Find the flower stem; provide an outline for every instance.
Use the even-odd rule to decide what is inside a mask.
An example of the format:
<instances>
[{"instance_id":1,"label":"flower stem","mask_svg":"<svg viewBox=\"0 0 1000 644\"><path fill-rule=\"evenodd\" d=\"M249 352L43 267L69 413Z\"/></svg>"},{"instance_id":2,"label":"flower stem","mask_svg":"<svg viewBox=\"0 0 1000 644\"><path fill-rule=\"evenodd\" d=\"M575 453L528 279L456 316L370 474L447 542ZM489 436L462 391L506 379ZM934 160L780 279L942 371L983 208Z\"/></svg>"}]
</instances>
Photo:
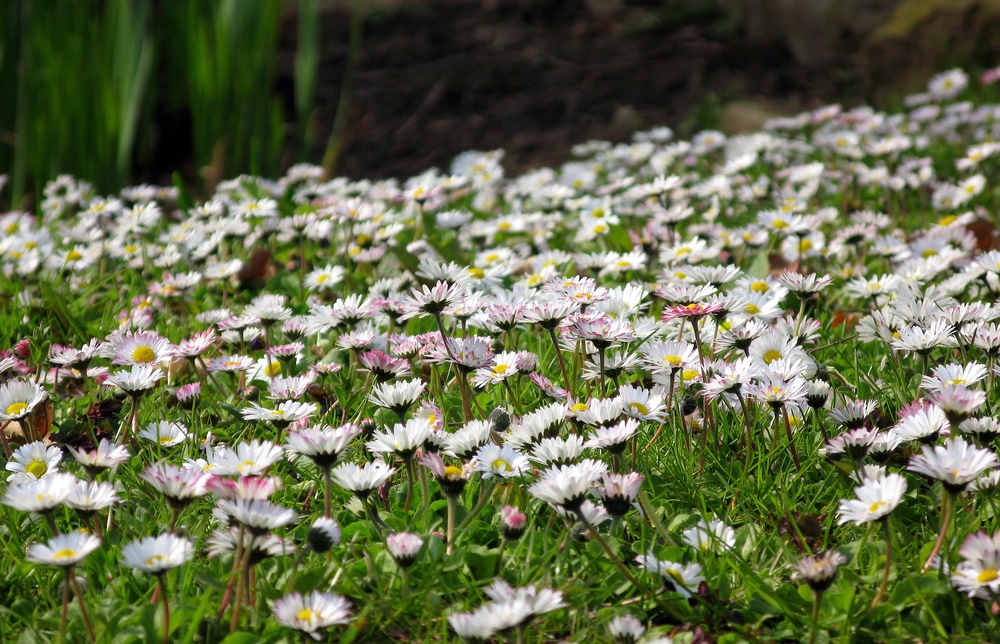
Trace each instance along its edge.
<instances>
[{"instance_id":1,"label":"flower stem","mask_svg":"<svg viewBox=\"0 0 1000 644\"><path fill-rule=\"evenodd\" d=\"M455 522L456 514L456 505L457 501L456 497L449 495L447 498L447 517L446 540L446 555L451 555L453 551L454 543Z\"/></svg>"},{"instance_id":2,"label":"flower stem","mask_svg":"<svg viewBox=\"0 0 1000 644\"><path fill-rule=\"evenodd\" d=\"M60 633L59 642L65 642L65 634L68 621L68 608L71 597L70 577L72 573L70 568L66 568L63 595L63 601L60 624Z\"/></svg>"},{"instance_id":3,"label":"flower stem","mask_svg":"<svg viewBox=\"0 0 1000 644\"><path fill-rule=\"evenodd\" d=\"M328 519L331 515L331 475L329 467L324 467L323 470L325 491L324 506L324 516Z\"/></svg>"},{"instance_id":4,"label":"flower stem","mask_svg":"<svg viewBox=\"0 0 1000 644\"><path fill-rule=\"evenodd\" d=\"M412 457L408 457L404 459L407 475L408 482L407 487L407 492L404 505L404 512L409 513L410 511L412 502L413 490L415 483L414 479L415 477Z\"/></svg>"},{"instance_id":5,"label":"flower stem","mask_svg":"<svg viewBox=\"0 0 1000 644\"><path fill-rule=\"evenodd\" d=\"M483 509L492 497L492 494L497 484L495 479L490 481L488 489L481 496L477 504L469 514L465 518L459 526L457 530L460 533L474 520Z\"/></svg>"},{"instance_id":6,"label":"flower stem","mask_svg":"<svg viewBox=\"0 0 1000 644\"><path fill-rule=\"evenodd\" d=\"M159 592L163 606L163 619L164 635L163 640L164 644L169 644L170 638L170 620L169 605L166 587L165 577L165 573L161 573L158 577L158 584Z\"/></svg>"},{"instance_id":7,"label":"flower stem","mask_svg":"<svg viewBox=\"0 0 1000 644\"><path fill-rule=\"evenodd\" d=\"M952 494L946 490L943 490L942 505L942 514L941 531L937 541L921 570L922 573L927 572L931 566L933 558L938 555L946 540L949 525L953 512L954 499Z\"/></svg>"},{"instance_id":8,"label":"flower stem","mask_svg":"<svg viewBox=\"0 0 1000 644\"><path fill-rule=\"evenodd\" d=\"M872 602L871 607L874 608L880 604L886 591L891 567L892 535L889 515L883 518L883 524L886 546L885 562L882 580L876 595Z\"/></svg>"},{"instance_id":9,"label":"flower stem","mask_svg":"<svg viewBox=\"0 0 1000 644\"><path fill-rule=\"evenodd\" d=\"M818 627L818 622L820 614L821 602L823 591L814 591L814 600L811 614L810 627L809 644L815 644Z\"/></svg>"},{"instance_id":10,"label":"flower stem","mask_svg":"<svg viewBox=\"0 0 1000 644\"><path fill-rule=\"evenodd\" d=\"M560 349L554 327L550 327L548 331L556 353L562 374L564 387L569 391L570 387L568 372L564 358Z\"/></svg>"},{"instance_id":11,"label":"flower stem","mask_svg":"<svg viewBox=\"0 0 1000 644\"><path fill-rule=\"evenodd\" d=\"M85 604L82 592L73 572L71 567L68 571L68 578L72 586L73 591L77 598L87 633L89 641L95 642L96 640L91 622Z\"/></svg>"}]
</instances>

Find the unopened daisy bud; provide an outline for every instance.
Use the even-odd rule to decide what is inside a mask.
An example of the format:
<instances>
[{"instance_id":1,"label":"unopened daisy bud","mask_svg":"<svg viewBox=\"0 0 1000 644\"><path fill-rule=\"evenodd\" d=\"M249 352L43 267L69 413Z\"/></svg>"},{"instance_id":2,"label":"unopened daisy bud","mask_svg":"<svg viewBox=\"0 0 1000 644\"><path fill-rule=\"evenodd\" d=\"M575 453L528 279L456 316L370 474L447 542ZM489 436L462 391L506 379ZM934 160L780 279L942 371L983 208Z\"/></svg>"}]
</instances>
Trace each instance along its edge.
<instances>
[{"instance_id":1,"label":"unopened daisy bud","mask_svg":"<svg viewBox=\"0 0 1000 644\"><path fill-rule=\"evenodd\" d=\"M389 552L397 564L404 569L410 567L416 560L423 545L423 540L420 536L413 533L403 532L399 532L387 536L386 541Z\"/></svg>"},{"instance_id":2,"label":"unopened daisy bud","mask_svg":"<svg viewBox=\"0 0 1000 644\"><path fill-rule=\"evenodd\" d=\"M633 472L628 474L602 474L604 486L599 491L604 507L611 516L618 518L624 516L631 509L639 490L641 484L645 477Z\"/></svg>"},{"instance_id":3,"label":"unopened daisy bud","mask_svg":"<svg viewBox=\"0 0 1000 644\"><path fill-rule=\"evenodd\" d=\"M177 389L175 396L178 403L182 408L188 409L192 409L200 396L201 390L201 382L195 382L183 386Z\"/></svg>"},{"instance_id":4,"label":"unopened daisy bud","mask_svg":"<svg viewBox=\"0 0 1000 644\"><path fill-rule=\"evenodd\" d=\"M500 509L500 531L503 538L509 541L515 541L521 538L526 530L527 516L519 508L512 506L502 506Z\"/></svg>"},{"instance_id":5,"label":"unopened daisy bud","mask_svg":"<svg viewBox=\"0 0 1000 644\"><path fill-rule=\"evenodd\" d=\"M376 430L378 426L374 419L370 418L361 419L360 426L362 431L362 435L365 441L369 440Z\"/></svg>"},{"instance_id":6,"label":"unopened daisy bud","mask_svg":"<svg viewBox=\"0 0 1000 644\"><path fill-rule=\"evenodd\" d=\"M646 630L643 624L635 617L631 615L621 615L614 618L608 625L608 629L609 633L616 643L623 644L633 644L640 639Z\"/></svg>"},{"instance_id":7,"label":"unopened daisy bud","mask_svg":"<svg viewBox=\"0 0 1000 644\"><path fill-rule=\"evenodd\" d=\"M31 345L29 339L24 339L17 342L14 348L14 353L23 360L27 360L31 358Z\"/></svg>"},{"instance_id":8,"label":"unopened daisy bud","mask_svg":"<svg viewBox=\"0 0 1000 644\"><path fill-rule=\"evenodd\" d=\"M496 407L491 412L489 417L491 424L491 431L498 433L503 433L510 427L511 421L510 414L502 407Z\"/></svg>"},{"instance_id":9,"label":"unopened daisy bud","mask_svg":"<svg viewBox=\"0 0 1000 644\"><path fill-rule=\"evenodd\" d=\"M821 409L826 403L832 387L828 383L821 380L815 380L810 382L807 390L806 399L807 404L813 409Z\"/></svg>"},{"instance_id":10,"label":"unopened daisy bud","mask_svg":"<svg viewBox=\"0 0 1000 644\"><path fill-rule=\"evenodd\" d=\"M309 549L321 554L327 552L340 543L341 535L341 530L336 521L328 517L321 517L314 522L307 533L306 539L306 543Z\"/></svg>"},{"instance_id":11,"label":"unopened daisy bud","mask_svg":"<svg viewBox=\"0 0 1000 644\"><path fill-rule=\"evenodd\" d=\"M491 344L491 351L495 354L499 354L505 352L505 347L503 342L499 338L493 340Z\"/></svg>"},{"instance_id":12,"label":"unopened daisy bud","mask_svg":"<svg viewBox=\"0 0 1000 644\"><path fill-rule=\"evenodd\" d=\"M804 580L814 592L822 593L832 585L839 566L846 562L846 557L840 552L836 550L829 550L821 555L805 557L799 561L794 578Z\"/></svg>"},{"instance_id":13,"label":"unopened daisy bud","mask_svg":"<svg viewBox=\"0 0 1000 644\"><path fill-rule=\"evenodd\" d=\"M682 411L683 415L687 416L695 412L698 408L698 403L697 399L693 396L686 396L682 402Z\"/></svg>"}]
</instances>

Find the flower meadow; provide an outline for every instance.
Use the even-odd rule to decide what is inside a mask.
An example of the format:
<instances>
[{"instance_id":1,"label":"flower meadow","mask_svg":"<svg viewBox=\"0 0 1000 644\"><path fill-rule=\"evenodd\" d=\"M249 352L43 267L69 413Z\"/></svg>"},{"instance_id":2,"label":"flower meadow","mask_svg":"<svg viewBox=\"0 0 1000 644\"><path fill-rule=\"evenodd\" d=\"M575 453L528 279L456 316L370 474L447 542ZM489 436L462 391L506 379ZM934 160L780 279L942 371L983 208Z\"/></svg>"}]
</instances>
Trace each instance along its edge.
<instances>
[{"instance_id":1,"label":"flower meadow","mask_svg":"<svg viewBox=\"0 0 1000 644\"><path fill-rule=\"evenodd\" d=\"M632 143L583 142L566 164L505 178L501 151L463 153L450 166L401 181L325 180L319 167L294 165L279 181L244 175L221 183L202 201L178 187L136 186L108 196L67 175L48 183L36 211L0 214L4 349L0 356L0 423L7 481L0 485L0 641L106 642L538 642L997 641L1000 637L1000 545L997 366L1000 350L1000 251L994 250L1000 105L977 103L964 71L937 75L896 114L827 106L737 137L706 130L683 142L666 127L636 134Z\"/></svg>"}]
</instances>

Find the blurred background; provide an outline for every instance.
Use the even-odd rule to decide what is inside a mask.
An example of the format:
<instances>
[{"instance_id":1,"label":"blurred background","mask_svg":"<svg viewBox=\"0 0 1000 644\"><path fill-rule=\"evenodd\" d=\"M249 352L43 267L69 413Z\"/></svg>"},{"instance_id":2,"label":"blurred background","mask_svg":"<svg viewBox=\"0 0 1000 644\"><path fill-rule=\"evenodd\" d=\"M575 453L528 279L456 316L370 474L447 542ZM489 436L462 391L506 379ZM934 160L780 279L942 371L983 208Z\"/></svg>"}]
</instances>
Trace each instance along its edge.
<instances>
[{"instance_id":1,"label":"blurred background","mask_svg":"<svg viewBox=\"0 0 1000 644\"><path fill-rule=\"evenodd\" d=\"M78 175L107 193L138 182L183 184L193 195L204 194L220 179L247 172L275 177L297 161L322 164L329 175L375 178L413 175L469 149L506 148L505 166L512 173L565 160L573 144L596 138L621 142L635 130L668 124L683 136L705 127L737 132L756 130L766 119L836 102L849 106L867 102L884 109L898 108L903 94L921 89L934 72L960 65L975 74L1000 63L1000 0L3 0L0 4L0 174L10 175L0 203L25 208L44 183L62 172Z\"/></svg>"}]
</instances>

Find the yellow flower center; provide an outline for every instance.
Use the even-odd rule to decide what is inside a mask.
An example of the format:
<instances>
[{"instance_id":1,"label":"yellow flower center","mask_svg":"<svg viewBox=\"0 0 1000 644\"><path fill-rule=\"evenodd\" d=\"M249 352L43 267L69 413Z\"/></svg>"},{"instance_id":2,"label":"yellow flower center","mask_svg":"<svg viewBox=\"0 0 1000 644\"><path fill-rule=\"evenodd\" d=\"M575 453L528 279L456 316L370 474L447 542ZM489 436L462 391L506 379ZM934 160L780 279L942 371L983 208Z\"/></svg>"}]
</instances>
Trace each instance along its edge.
<instances>
[{"instance_id":1,"label":"yellow flower center","mask_svg":"<svg viewBox=\"0 0 1000 644\"><path fill-rule=\"evenodd\" d=\"M648 414L649 412L648 408L644 405L638 402L633 402L629 404L629 408L635 412L642 415Z\"/></svg>"},{"instance_id":2,"label":"yellow flower center","mask_svg":"<svg viewBox=\"0 0 1000 644\"><path fill-rule=\"evenodd\" d=\"M505 364L497 364L493 369L494 373L501 375L508 371L509 366Z\"/></svg>"},{"instance_id":3,"label":"yellow flower center","mask_svg":"<svg viewBox=\"0 0 1000 644\"><path fill-rule=\"evenodd\" d=\"M370 235L365 234L357 235L356 241L357 245L362 246L370 245L373 239Z\"/></svg>"},{"instance_id":4,"label":"yellow flower center","mask_svg":"<svg viewBox=\"0 0 1000 644\"><path fill-rule=\"evenodd\" d=\"M744 310L746 314L755 315L761 312L761 309L756 305L752 303L746 303Z\"/></svg>"},{"instance_id":5,"label":"yellow flower center","mask_svg":"<svg viewBox=\"0 0 1000 644\"><path fill-rule=\"evenodd\" d=\"M328 274L322 274L317 277L316 281L318 284L322 284L330 280L331 276Z\"/></svg>"},{"instance_id":6,"label":"yellow flower center","mask_svg":"<svg viewBox=\"0 0 1000 644\"><path fill-rule=\"evenodd\" d=\"M805 253L811 250L814 244L807 238L803 238L800 242L799 247L800 252Z\"/></svg>"},{"instance_id":7,"label":"yellow flower center","mask_svg":"<svg viewBox=\"0 0 1000 644\"><path fill-rule=\"evenodd\" d=\"M951 215L945 217L940 220L939 225L943 227L949 225L953 223L957 220L957 216Z\"/></svg>"},{"instance_id":8,"label":"yellow flower center","mask_svg":"<svg viewBox=\"0 0 1000 644\"><path fill-rule=\"evenodd\" d=\"M77 261L83 258L83 255L79 251L73 250L66 255L66 259L69 261Z\"/></svg>"},{"instance_id":9,"label":"yellow flower center","mask_svg":"<svg viewBox=\"0 0 1000 644\"><path fill-rule=\"evenodd\" d=\"M131 244L129 244L124 247L124 251L127 253L132 254L138 252L139 248L139 247L136 246Z\"/></svg>"},{"instance_id":10,"label":"yellow flower center","mask_svg":"<svg viewBox=\"0 0 1000 644\"><path fill-rule=\"evenodd\" d=\"M503 459L497 459L492 462L493 469L508 472L512 471L512 467L509 462Z\"/></svg>"},{"instance_id":11,"label":"yellow flower center","mask_svg":"<svg viewBox=\"0 0 1000 644\"><path fill-rule=\"evenodd\" d=\"M782 355L777 349L772 349L766 352L765 352L762 358L765 363L769 364L776 360L781 359Z\"/></svg>"},{"instance_id":12,"label":"yellow flower center","mask_svg":"<svg viewBox=\"0 0 1000 644\"><path fill-rule=\"evenodd\" d=\"M444 468L445 478L453 480L461 478L462 474L462 469L453 465L451 465Z\"/></svg>"},{"instance_id":13,"label":"yellow flower center","mask_svg":"<svg viewBox=\"0 0 1000 644\"><path fill-rule=\"evenodd\" d=\"M770 290L770 286L766 282L762 281L757 281L752 283L750 287L752 291L760 293L768 292Z\"/></svg>"},{"instance_id":14,"label":"yellow flower center","mask_svg":"<svg viewBox=\"0 0 1000 644\"><path fill-rule=\"evenodd\" d=\"M686 369L681 372L682 379L685 381L691 380L699 376L699 371L691 369Z\"/></svg>"},{"instance_id":15,"label":"yellow flower center","mask_svg":"<svg viewBox=\"0 0 1000 644\"><path fill-rule=\"evenodd\" d=\"M473 267L468 269L468 274L472 277L476 279L482 279L485 277L485 273L482 269Z\"/></svg>"},{"instance_id":16,"label":"yellow flower center","mask_svg":"<svg viewBox=\"0 0 1000 644\"><path fill-rule=\"evenodd\" d=\"M269 377L273 377L280 374L282 370L280 363L272 361L264 368L264 373Z\"/></svg>"},{"instance_id":17,"label":"yellow flower center","mask_svg":"<svg viewBox=\"0 0 1000 644\"><path fill-rule=\"evenodd\" d=\"M26 468L26 472L32 475L36 478L40 478L46 474L48 468L44 461L34 460Z\"/></svg>"},{"instance_id":18,"label":"yellow flower center","mask_svg":"<svg viewBox=\"0 0 1000 644\"><path fill-rule=\"evenodd\" d=\"M573 405L570 409L574 412L580 412L587 411L590 407L585 403L581 402Z\"/></svg>"},{"instance_id":19,"label":"yellow flower center","mask_svg":"<svg viewBox=\"0 0 1000 644\"><path fill-rule=\"evenodd\" d=\"M148 346L144 345L139 347L138 347L133 351L132 356L133 360L138 363L149 363L155 361L156 355L153 349Z\"/></svg>"},{"instance_id":20,"label":"yellow flower center","mask_svg":"<svg viewBox=\"0 0 1000 644\"><path fill-rule=\"evenodd\" d=\"M28 407L27 403L21 401L10 404L6 409L6 415L11 416L18 416L23 414L27 411Z\"/></svg>"},{"instance_id":21,"label":"yellow flower center","mask_svg":"<svg viewBox=\"0 0 1000 644\"><path fill-rule=\"evenodd\" d=\"M152 567L157 565L161 563L164 559L163 555L155 554L145 560L146 565Z\"/></svg>"},{"instance_id":22,"label":"yellow flower center","mask_svg":"<svg viewBox=\"0 0 1000 644\"><path fill-rule=\"evenodd\" d=\"M170 436L160 436L159 439L159 443L162 445L166 445L172 442L173 438Z\"/></svg>"},{"instance_id":23,"label":"yellow flower center","mask_svg":"<svg viewBox=\"0 0 1000 644\"><path fill-rule=\"evenodd\" d=\"M934 256L938 254L936 250L929 248L922 252L922 257L924 258L928 258Z\"/></svg>"},{"instance_id":24,"label":"yellow flower center","mask_svg":"<svg viewBox=\"0 0 1000 644\"><path fill-rule=\"evenodd\" d=\"M783 220L777 219L772 222L773 227L780 230L786 228L790 224Z\"/></svg>"},{"instance_id":25,"label":"yellow flower center","mask_svg":"<svg viewBox=\"0 0 1000 644\"><path fill-rule=\"evenodd\" d=\"M680 365L682 361L681 357L675 355L665 356L665 360L670 366L676 367Z\"/></svg>"},{"instance_id":26,"label":"yellow flower center","mask_svg":"<svg viewBox=\"0 0 1000 644\"><path fill-rule=\"evenodd\" d=\"M875 502L869 507L869 511L873 513L879 511L882 507L887 506L887 502L879 500Z\"/></svg>"},{"instance_id":27,"label":"yellow flower center","mask_svg":"<svg viewBox=\"0 0 1000 644\"><path fill-rule=\"evenodd\" d=\"M689 254L694 250L690 247L685 246L677 249L675 256L680 256L685 254Z\"/></svg>"},{"instance_id":28,"label":"yellow flower center","mask_svg":"<svg viewBox=\"0 0 1000 644\"><path fill-rule=\"evenodd\" d=\"M53 559L58 560L70 559L76 556L76 551L72 549L65 548L58 551L53 554Z\"/></svg>"},{"instance_id":29,"label":"yellow flower center","mask_svg":"<svg viewBox=\"0 0 1000 644\"><path fill-rule=\"evenodd\" d=\"M314 610L310 608L305 608L296 614L296 620L304 622L311 624L315 621L319 619L320 615Z\"/></svg>"},{"instance_id":30,"label":"yellow flower center","mask_svg":"<svg viewBox=\"0 0 1000 644\"><path fill-rule=\"evenodd\" d=\"M994 581L998 578L998 571L994 569L985 569L978 574L977 579L978 582L984 584Z\"/></svg>"}]
</instances>

